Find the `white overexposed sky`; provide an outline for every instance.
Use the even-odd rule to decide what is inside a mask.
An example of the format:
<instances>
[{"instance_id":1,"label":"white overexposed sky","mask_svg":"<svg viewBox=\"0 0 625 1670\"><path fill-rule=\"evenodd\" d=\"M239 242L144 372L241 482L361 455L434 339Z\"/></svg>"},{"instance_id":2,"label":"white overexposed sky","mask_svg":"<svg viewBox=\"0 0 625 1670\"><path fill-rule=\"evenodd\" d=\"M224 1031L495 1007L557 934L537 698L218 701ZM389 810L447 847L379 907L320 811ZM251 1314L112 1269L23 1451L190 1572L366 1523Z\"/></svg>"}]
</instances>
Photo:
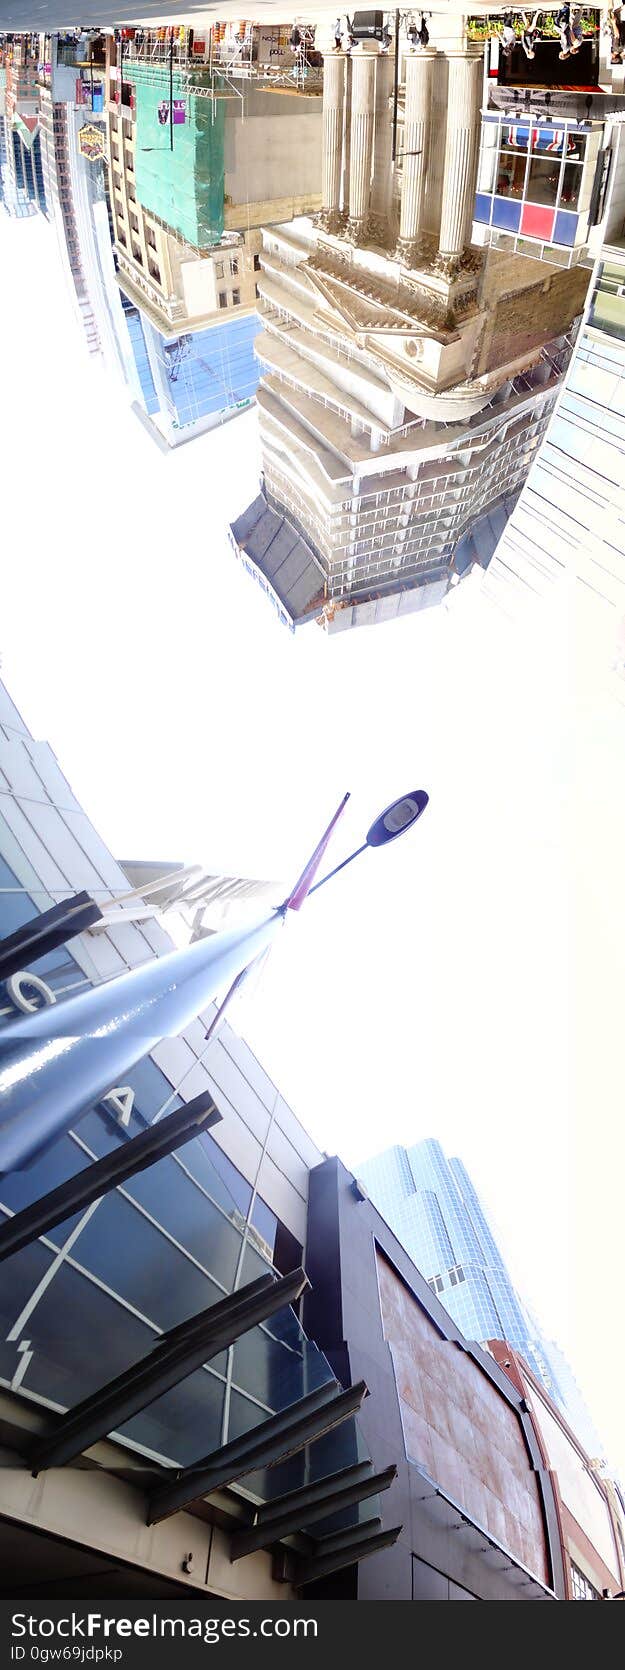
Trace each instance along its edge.
<instances>
[{"instance_id":1,"label":"white overexposed sky","mask_svg":"<svg viewBox=\"0 0 625 1670\"><path fill-rule=\"evenodd\" d=\"M0 266L3 276L2 444L3 546L0 612L2 675L35 735L49 739L77 795L117 857L201 862L215 871L292 879L346 789L352 797L330 856L333 863L359 843L374 814L400 792L425 786L431 804L415 831L384 851L366 854L293 921L273 953L255 999L234 1019L322 1149L340 1153L350 1167L391 1144L433 1135L463 1159L495 1221L514 1279L541 1322L567 1353L614 1463L625 1473L621 1385L622 1051L624 880L623 715L589 692L549 628L517 631L467 582L447 608L330 638L314 624L289 635L229 548L225 527L257 491L259 460L254 412L163 457L114 385L88 360L63 281L53 232L44 222L0 220Z\"/></svg>"}]
</instances>

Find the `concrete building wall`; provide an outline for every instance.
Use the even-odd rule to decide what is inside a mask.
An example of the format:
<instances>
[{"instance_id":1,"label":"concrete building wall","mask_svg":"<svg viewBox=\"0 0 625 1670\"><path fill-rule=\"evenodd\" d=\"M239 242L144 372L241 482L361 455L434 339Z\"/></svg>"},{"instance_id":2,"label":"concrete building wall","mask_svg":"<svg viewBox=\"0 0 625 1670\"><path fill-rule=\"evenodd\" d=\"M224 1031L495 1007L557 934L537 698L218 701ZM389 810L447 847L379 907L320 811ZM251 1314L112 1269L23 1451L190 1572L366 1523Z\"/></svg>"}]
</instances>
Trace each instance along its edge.
<instances>
[{"instance_id":1,"label":"concrete building wall","mask_svg":"<svg viewBox=\"0 0 625 1670\"><path fill-rule=\"evenodd\" d=\"M225 207L240 205L250 210L248 223L257 224L253 206L277 203L282 200L311 198L311 208L321 206L321 190L322 101L320 97L308 98L270 92L241 83L242 103L228 104L225 125Z\"/></svg>"},{"instance_id":2,"label":"concrete building wall","mask_svg":"<svg viewBox=\"0 0 625 1670\"><path fill-rule=\"evenodd\" d=\"M289 1599L289 1588L272 1582L270 1555L260 1551L241 1562L231 1563L226 1534L217 1527L185 1513L178 1514L153 1527L146 1526L143 1476L138 1472L136 1487L132 1483L132 1467L125 1466L126 1477L116 1477L114 1447L105 1443L100 1446L102 1465L90 1469L51 1469L33 1479L19 1452L0 1447L0 1512L5 1522L0 1532L0 1549L4 1550L4 1538L30 1531L63 1542L66 1546L56 1563L72 1578L78 1570L78 1593L86 1592L80 1577L79 1550L97 1551L100 1567L107 1557L119 1564L118 1570L128 1568L178 1586L180 1594L213 1594L236 1601L262 1599L272 1601ZM33 1558L21 1566L20 1582L37 1584L36 1544L32 1544ZM5 1421L10 1411L0 1392L0 1421ZM28 1423L31 1434L39 1429L36 1415ZM9 1558L3 1552L2 1566L6 1572ZM185 1568L191 1554L191 1571ZM50 1571L48 1551L46 1577Z\"/></svg>"}]
</instances>

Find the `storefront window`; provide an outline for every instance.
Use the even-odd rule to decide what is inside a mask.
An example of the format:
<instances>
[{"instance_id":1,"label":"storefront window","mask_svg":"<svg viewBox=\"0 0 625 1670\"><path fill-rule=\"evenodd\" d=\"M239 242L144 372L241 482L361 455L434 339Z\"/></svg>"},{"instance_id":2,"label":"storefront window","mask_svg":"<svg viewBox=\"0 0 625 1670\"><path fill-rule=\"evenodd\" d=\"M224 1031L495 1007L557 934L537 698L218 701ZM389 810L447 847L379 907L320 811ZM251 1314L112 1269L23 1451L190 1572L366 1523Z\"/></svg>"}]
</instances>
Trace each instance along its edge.
<instances>
[{"instance_id":1,"label":"storefront window","mask_svg":"<svg viewBox=\"0 0 625 1670\"><path fill-rule=\"evenodd\" d=\"M530 128L516 124L502 127L502 149L512 149L516 151L522 150L527 152L530 135Z\"/></svg>"},{"instance_id":2,"label":"storefront window","mask_svg":"<svg viewBox=\"0 0 625 1670\"><path fill-rule=\"evenodd\" d=\"M564 167L561 196L561 203L572 209L577 208L581 189L583 168L582 163L572 162L567 162Z\"/></svg>"},{"instance_id":3,"label":"storefront window","mask_svg":"<svg viewBox=\"0 0 625 1670\"><path fill-rule=\"evenodd\" d=\"M560 163L559 158L554 156L544 157L533 156L530 165L527 194L528 201L542 206L555 207L557 199L560 171Z\"/></svg>"},{"instance_id":4,"label":"storefront window","mask_svg":"<svg viewBox=\"0 0 625 1670\"><path fill-rule=\"evenodd\" d=\"M499 166L496 189L497 195L519 199L523 197L526 166L526 157L512 154L512 153L502 149L499 160Z\"/></svg>"}]
</instances>

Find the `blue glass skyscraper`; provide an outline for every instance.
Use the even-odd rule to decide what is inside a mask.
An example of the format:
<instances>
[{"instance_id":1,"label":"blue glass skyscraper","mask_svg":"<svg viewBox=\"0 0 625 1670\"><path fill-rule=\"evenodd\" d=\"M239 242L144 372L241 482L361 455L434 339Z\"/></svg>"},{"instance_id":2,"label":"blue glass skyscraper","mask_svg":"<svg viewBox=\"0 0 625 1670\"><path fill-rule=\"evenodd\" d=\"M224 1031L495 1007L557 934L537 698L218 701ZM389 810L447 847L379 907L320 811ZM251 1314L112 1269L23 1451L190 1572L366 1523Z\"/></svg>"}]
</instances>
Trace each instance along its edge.
<instances>
[{"instance_id":1,"label":"blue glass skyscraper","mask_svg":"<svg viewBox=\"0 0 625 1670\"><path fill-rule=\"evenodd\" d=\"M504 1339L520 1353L567 1417L590 1453L596 1456L601 1446L562 1353L545 1342L514 1287L473 1183L460 1159L446 1157L438 1140L428 1138L407 1149L398 1145L361 1164L357 1172L376 1207L388 1223L466 1337L485 1343L490 1339ZM569 1388L576 1387L575 1409Z\"/></svg>"}]
</instances>

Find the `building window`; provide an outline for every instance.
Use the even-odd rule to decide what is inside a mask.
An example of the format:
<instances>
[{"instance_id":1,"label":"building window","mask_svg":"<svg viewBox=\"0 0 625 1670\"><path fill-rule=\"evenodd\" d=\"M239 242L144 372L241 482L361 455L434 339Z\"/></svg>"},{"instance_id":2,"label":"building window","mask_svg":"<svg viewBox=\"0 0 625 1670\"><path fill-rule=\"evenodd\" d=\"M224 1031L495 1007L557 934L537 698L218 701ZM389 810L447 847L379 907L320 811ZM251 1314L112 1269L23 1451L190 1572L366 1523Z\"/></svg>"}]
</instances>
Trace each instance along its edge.
<instances>
[{"instance_id":1,"label":"building window","mask_svg":"<svg viewBox=\"0 0 625 1670\"><path fill-rule=\"evenodd\" d=\"M238 276L239 270L238 260L232 259L230 263L230 269L232 276Z\"/></svg>"},{"instance_id":2,"label":"building window","mask_svg":"<svg viewBox=\"0 0 625 1670\"><path fill-rule=\"evenodd\" d=\"M217 279L224 279L224 262L219 262L215 264L215 270Z\"/></svg>"},{"instance_id":3,"label":"building window","mask_svg":"<svg viewBox=\"0 0 625 1670\"><path fill-rule=\"evenodd\" d=\"M571 1575L574 1600L598 1600L601 1598L599 1593L579 1569L571 1562Z\"/></svg>"},{"instance_id":4,"label":"building window","mask_svg":"<svg viewBox=\"0 0 625 1670\"><path fill-rule=\"evenodd\" d=\"M499 168L496 187L497 195L521 199L523 195L526 167L526 156L510 149L502 144L499 161Z\"/></svg>"},{"instance_id":5,"label":"building window","mask_svg":"<svg viewBox=\"0 0 625 1670\"><path fill-rule=\"evenodd\" d=\"M240 290L234 289L232 295L232 301L233 305L240 305Z\"/></svg>"},{"instance_id":6,"label":"building window","mask_svg":"<svg viewBox=\"0 0 625 1670\"><path fill-rule=\"evenodd\" d=\"M253 263L255 272L261 270L261 265L260 254L254 254L254 261Z\"/></svg>"},{"instance_id":7,"label":"building window","mask_svg":"<svg viewBox=\"0 0 625 1670\"><path fill-rule=\"evenodd\" d=\"M219 293L219 305L220 309L226 308L228 304L228 298L227 293L223 291Z\"/></svg>"},{"instance_id":8,"label":"building window","mask_svg":"<svg viewBox=\"0 0 625 1670\"><path fill-rule=\"evenodd\" d=\"M528 200L541 206L554 207L557 199L560 171L560 159L558 155L544 158L533 156L530 163L527 196Z\"/></svg>"},{"instance_id":9,"label":"building window","mask_svg":"<svg viewBox=\"0 0 625 1670\"><path fill-rule=\"evenodd\" d=\"M561 203L570 209L577 209L582 180L583 163L575 161L571 162L567 161L564 166L561 196Z\"/></svg>"}]
</instances>

